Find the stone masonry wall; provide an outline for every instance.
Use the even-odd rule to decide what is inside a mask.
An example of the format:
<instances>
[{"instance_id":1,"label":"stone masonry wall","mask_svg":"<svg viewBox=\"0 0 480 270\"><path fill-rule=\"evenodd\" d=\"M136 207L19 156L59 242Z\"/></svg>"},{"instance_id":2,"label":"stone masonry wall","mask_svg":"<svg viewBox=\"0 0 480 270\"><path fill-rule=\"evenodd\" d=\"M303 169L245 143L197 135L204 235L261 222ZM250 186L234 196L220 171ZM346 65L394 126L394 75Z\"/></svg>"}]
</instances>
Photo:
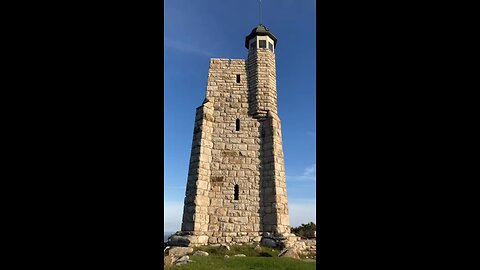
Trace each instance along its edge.
<instances>
[{"instance_id":1,"label":"stone masonry wall","mask_svg":"<svg viewBox=\"0 0 480 270\"><path fill-rule=\"evenodd\" d=\"M284 159L282 143L280 120L276 114L269 111L267 117L264 123L265 132L264 139L262 146L263 157L262 178L262 184L263 212L263 230L269 232L275 232L280 235L289 234L290 232L288 210L288 205L286 187L286 181L284 165Z\"/></svg>"},{"instance_id":2,"label":"stone masonry wall","mask_svg":"<svg viewBox=\"0 0 480 270\"><path fill-rule=\"evenodd\" d=\"M261 240L266 232L289 236L289 226L287 200L280 121L277 114L275 59L274 53L267 49L252 49L247 59L211 59L207 84L206 98L203 105L197 108L183 219L181 235L189 234L191 244L242 243ZM235 201L234 196L236 184L239 189L239 198ZM240 123L240 130L236 130L237 118ZM237 75L240 75L240 82L237 82Z\"/></svg>"},{"instance_id":3,"label":"stone masonry wall","mask_svg":"<svg viewBox=\"0 0 480 270\"><path fill-rule=\"evenodd\" d=\"M223 243L234 242L241 243L255 240L259 241L260 223L259 187L260 175L260 122L248 115L248 92L245 59L212 59L209 72L207 91L207 99L212 101L214 105L214 127L212 137L213 144L211 168L209 222L208 229L209 243ZM234 189L236 184L239 188L239 199L234 201ZM240 130L236 131L236 119L240 119ZM240 75L240 82L237 84L237 75Z\"/></svg>"},{"instance_id":4,"label":"stone masonry wall","mask_svg":"<svg viewBox=\"0 0 480 270\"><path fill-rule=\"evenodd\" d=\"M189 169L189 173L187 182L186 195L184 203L184 212L182 222L182 231L206 232L208 228L208 210L210 202L209 197L210 165L212 158L212 152L213 144L212 140L213 126L213 106L211 102L206 101L202 106L198 107L196 111L195 124Z\"/></svg>"},{"instance_id":5,"label":"stone masonry wall","mask_svg":"<svg viewBox=\"0 0 480 270\"><path fill-rule=\"evenodd\" d=\"M265 117L268 111L270 111L277 114L277 100L276 77L275 54L267 49L260 48L255 50L250 50L247 61L247 65L250 102L250 114L259 117Z\"/></svg>"}]
</instances>

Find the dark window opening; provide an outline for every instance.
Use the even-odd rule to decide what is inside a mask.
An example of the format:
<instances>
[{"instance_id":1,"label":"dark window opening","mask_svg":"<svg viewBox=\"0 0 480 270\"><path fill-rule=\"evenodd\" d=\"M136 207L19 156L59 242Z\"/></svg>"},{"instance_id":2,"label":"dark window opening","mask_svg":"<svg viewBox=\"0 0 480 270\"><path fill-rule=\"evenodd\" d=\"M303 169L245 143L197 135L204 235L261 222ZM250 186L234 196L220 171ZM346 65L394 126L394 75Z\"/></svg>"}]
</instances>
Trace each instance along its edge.
<instances>
[{"instance_id":1,"label":"dark window opening","mask_svg":"<svg viewBox=\"0 0 480 270\"><path fill-rule=\"evenodd\" d=\"M273 45L270 41L268 44L269 44L269 48L273 53Z\"/></svg>"},{"instance_id":2,"label":"dark window opening","mask_svg":"<svg viewBox=\"0 0 480 270\"><path fill-rule=\"evenodd\" d=\"M259 40L259 48L266 48L266 41L264 40Z\"/></svg>"},{"instance_id":3,"label":"dark window opening","mask_svg":"<svg viewBox=\"0 0 480 270\"><path fill-rule=\"evenodd\" d=\"M236 131L239 131L240 129L240 120L238 119L236 119Z\"/></svg>"},{"instance_id":4,"label":"dark window opening","mask_svg":"<svg viewBox=\"0 0 480 270\"><path fill-rule=\"evenodd\" d=\"M234 200L239 200L239 187L237 183L234 188Z\"/></svg>"},{"instance_id":5,"label":"dark window opening","mask_svg":"<svg viewBox=\"0 0 480 270\"><path fill-rule=\"evenodd\" d=\"M240 83L240 76L238 73L236 76L236 82L239 83Z\"/></svg>"}]
</instances>

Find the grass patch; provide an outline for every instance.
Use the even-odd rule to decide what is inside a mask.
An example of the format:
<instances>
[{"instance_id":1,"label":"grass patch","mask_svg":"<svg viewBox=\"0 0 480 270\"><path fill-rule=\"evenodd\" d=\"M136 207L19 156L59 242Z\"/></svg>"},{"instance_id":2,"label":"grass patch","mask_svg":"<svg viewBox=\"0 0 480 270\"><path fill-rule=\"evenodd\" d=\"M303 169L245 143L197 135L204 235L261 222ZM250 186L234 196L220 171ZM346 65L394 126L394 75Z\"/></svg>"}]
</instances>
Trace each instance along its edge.
<instances>
[{"instance_id":1,"label":"grass patch","mask_svg":"<svg viewBox=\"0 0 480 270\"><path fill-rule=\"evenodd\" d=\"M270 253L266 252L260 252L259 255L261 257L273 257Z\"/></svg>"},{"instance_id":2,"label":"grass patch","mask_svg":"<svg viewBox=\"0 0 480 270\"><path fill-rule=\"evenodd\" d=\"M190 256L190 259L195 261L186 265L172 266L165 266L165 269L174 269L215 270L225 270L229 269L236 270L252 270L265 269L288 270L311 270L316 268L316 262L309 262L282 257L236 257L224 258L220 256L208 256L204 257L198 256Z\"/></svg>"},{"instance_id":3,"label":"grass patch","mask_svg":"<svg viewBox=\"0 0 480 270\"><path fill-rule=\"evenodd\" d=\"M230 246L230 250L218 247L206 246L194 247L194 252L199 250L208 252L210 256L193 256L192 254L188 255L193 262L186 265L172 266L165 266L165 269L174 269L217 270L227 269L240 270L277 269L283 270L290 269L298 269L300 270L315 269L316 265L316 261L305 261L282 257L278 257L280 250L275 248L261 246L255 250L253 245L244 245L238 246L234 245ZM236 254L244 254L248 257L232 257ZM225 255L229 255L229 258L224 258Z\"/></svg>"},{"instance_id":4,"label":"grass patch","mask_svg":"<svg viewBox=\"0 0 480 270\"><path fill-rule=\"evenodd\" d=\"M278 256L280 250L275 248L260 246L260 249L255 250L253 245L232 245L229 250L222 248L218 247L206 246L194 247L194 252L198 250L205 251L214 256L222 256L227 255L232 256L236 254L243 254L249 257L273 257Z\"/></svg>"}]
</instances>

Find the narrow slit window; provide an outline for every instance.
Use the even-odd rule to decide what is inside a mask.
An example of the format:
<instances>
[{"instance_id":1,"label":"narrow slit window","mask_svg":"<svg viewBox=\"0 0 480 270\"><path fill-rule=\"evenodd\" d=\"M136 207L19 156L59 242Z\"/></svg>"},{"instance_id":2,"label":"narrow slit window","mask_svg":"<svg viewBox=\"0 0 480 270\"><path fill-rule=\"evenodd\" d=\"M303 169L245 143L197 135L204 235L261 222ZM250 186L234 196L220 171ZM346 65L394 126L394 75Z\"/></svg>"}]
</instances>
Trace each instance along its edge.
<instances>
[{"instance_id":1,"label":"narrow slit window","mask_svg":"<svg viewBox=\"0 0 480 270\"><path fill-rule=\"evenodd\" d=\"M236 82L239 83L240 83L240 76L238 73L236 76Z\"/></svg>"},{"instance_id":2,"label":"narrow slit window","mask_svg":"<svg viewBox=\"0 0 480 270\"><path fill-rule=\"evenodd\" d=\"M238 119L236 119L236 131L239 131L240 129L240 120Z\"/></svg>"},{"instance_id":3,"label":"narrow slit window","mask_svg":"<svg viewBox=\"0 0 480 270\"><path fill-rule=\"evenodd\" d=\"M266 48L266 41L264 40L259 40L259 48Z\"/></svg>"},{"instance_id":4,"label":"narrow slit window","mask_svg":"<svg viewBox=\"0 0 480 270\"><path fill-rule=\"evenodd\" d=\"M270 41L268 44L269 45L269 49L273 52L273 45Z\"/></svg>"},{"instance_id":5,"label":"narrow slit window","mask_svg":"<svg viewBox=\"0 0 480 270\"><path fill-rule=\"evenodd\" d=\"M239 187L237 183L234 188L234 200L239 200Z\"/></svg>"},{"instance_id":6,"label":"narrow slit window","mask_svg":"<svg viewBox=\"0 0 480 270\"><path fill-rule=\"evenodd\" d=\"M250 44L250 49L256 49L256 41L255 41Z\"/></svg>"}]
</instances>

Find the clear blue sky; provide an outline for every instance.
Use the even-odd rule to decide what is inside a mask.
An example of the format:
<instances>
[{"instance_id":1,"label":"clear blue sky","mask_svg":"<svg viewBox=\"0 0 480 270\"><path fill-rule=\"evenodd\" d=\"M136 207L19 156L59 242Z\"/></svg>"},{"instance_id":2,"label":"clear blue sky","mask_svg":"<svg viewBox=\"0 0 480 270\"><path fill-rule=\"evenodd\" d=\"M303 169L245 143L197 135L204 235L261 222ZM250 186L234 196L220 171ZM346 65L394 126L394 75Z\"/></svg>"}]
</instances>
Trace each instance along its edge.
<instances>
[{"instance_id":1,"label":"clear blue sky","mask_svg":"<svg viewBox=\"0 0 480 270\"><path fill-rule=\"evenodd\" d=\"M164 169L164 216L165 231L175 231L180 230L195 116L195 110L204 101L210 58L247 58L247 50L244 46L244 39L259 22L259 0L165 0L164 5L164 103ZM263 0L263 23L278 39L276 55L278 110L282 125L283 144L291 225L295 226L315 220L316 182L316 81L316 49L315 0Z\"/></svg>"}]
</instances>

